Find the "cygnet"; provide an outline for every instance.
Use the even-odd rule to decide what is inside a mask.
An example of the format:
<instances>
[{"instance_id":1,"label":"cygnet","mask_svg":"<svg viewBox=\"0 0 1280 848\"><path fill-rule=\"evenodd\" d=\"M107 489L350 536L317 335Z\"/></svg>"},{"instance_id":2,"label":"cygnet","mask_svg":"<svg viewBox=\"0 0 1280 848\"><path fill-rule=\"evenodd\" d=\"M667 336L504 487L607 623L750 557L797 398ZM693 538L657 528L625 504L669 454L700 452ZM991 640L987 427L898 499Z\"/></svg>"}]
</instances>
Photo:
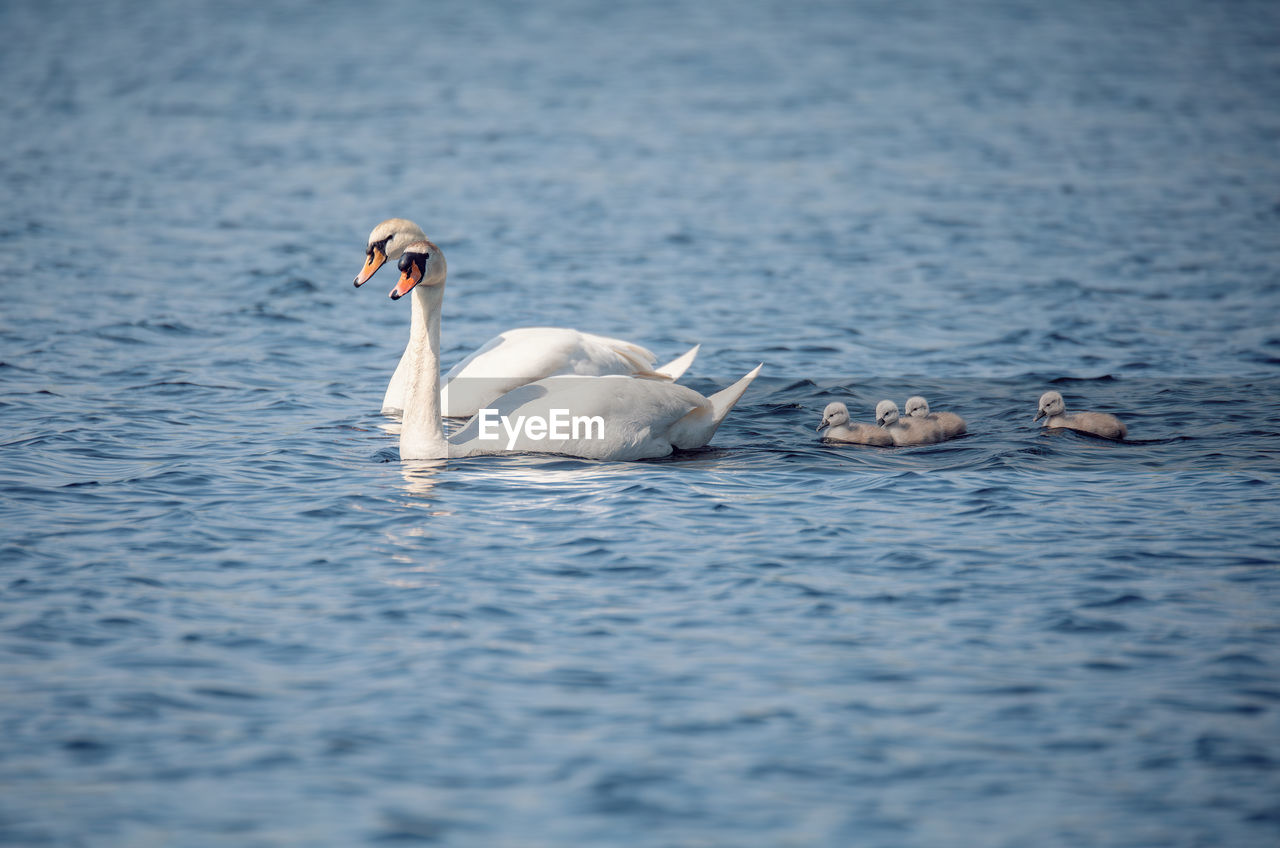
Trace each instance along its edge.
<instances>
[{"instance_id":1,"label":"cygnet","mask_svg":"<svg viewBox=\"0 0 1280 848\"><path fill-rule=\"evenodd\" d=\"M1056 391L1049 391L1040 396L1038 413L1034 420L1039 421L1041 417L1048 416L1043 426L1050 428L1064 428L1115 440L1125 439L1128 430L1121 421L1111 414L1094 412L1066 413L1062 395Z\"/></svg>"},{"instance_id":2,"label":"cygnet","mask_svg":"<svg viewBox=\"0 0 1280 848\"><path fill-rule=\"evenodd\" d=\"M851 423L846 404L834 401L826 406L818 431L827 430L823 436L825 440L848 443L882 446L894 446L894 440L888 431L875 425L860 423Z\"/></svg>"},{"instance_id":3,"label":"cygnet","mask_svg":"<svg viewBox=\"0 0 1280 848\"><path fill-rule=\"evenodd\" d=\"M966 423L959 415L949 412L931 412L927 400L920 396L914 396L907 399L904 407L905 417L916 419L935 424L940 430L945 439L954 438L966 432Z\"/></svg>"},{"instance_id":4,"label":"cygnet","mask_svg":"<svg viewBox=\"0 0 1280 848\"><path fill-rule=\"evenodd\" d=\"M897 404L890 400L882 400L876 405L876 423L890 434L895 445L900 446L930 444L945 440L938 426L917 418L901 419Z\"/></svg>"}]
</instances>

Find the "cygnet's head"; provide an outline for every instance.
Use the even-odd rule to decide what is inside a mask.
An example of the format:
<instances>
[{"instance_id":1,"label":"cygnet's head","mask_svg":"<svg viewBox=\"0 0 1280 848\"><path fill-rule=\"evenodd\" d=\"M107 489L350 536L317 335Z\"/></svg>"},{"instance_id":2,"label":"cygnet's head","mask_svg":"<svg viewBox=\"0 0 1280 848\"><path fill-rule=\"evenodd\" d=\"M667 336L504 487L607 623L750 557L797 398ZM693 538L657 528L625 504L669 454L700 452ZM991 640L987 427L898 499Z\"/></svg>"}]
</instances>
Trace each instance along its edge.
<instances>
[{"instance_id":1,"label":"cygnet's head","mask_svg":"<svg viewBox=\"0 0 1280 848\"><path fill-rule=\"evenodd\" d=\"M1062 395L1056 391L1050 391L1043 393L1039 400L1038 413L1033 421L1039 421L1041 417L1051 417L1063 414L1065 410L1065 407Z\"/></svg>"},{"instance_id":2,"label":"cygnet's head","mask_svg":"<svg viewBox=\"0 0 1280 848\"><path fill-rule=\"evenodd\" d=\"M370 234L367 246L365 263L361 271L354 280L354 285L358 287L365 283L386 261L398 259L410 243L426 239L425 233L415 224L405 219L393 218L384 221L377 225Z\"/></svg>"},{"instance_id":3,"label":"cygnet's head","mask_svg":"<svg viewBox=\"0 0 1280 848\"><path fill-rule=\"evenodd\" d=\"M401 276L396 286L390 293L391 299L396 300L413 290L417 285L432 286L443 286L447 273L447 266L442 252L433 242L423 239L409 244L404 249L398 264Z\"/></svg>"},{"instance_id":4,"label":"cygnet's head","mask_svg":"<svg viewBox=\"0 0 1280 848\"><path fill-rule=\"evenodd\" d=\"M899 421L899 410L895 402L888 400L881 400L876 407L876 422L880 427L891 425Z\"/></svg>"},{"instance_id":5,"label":"cygnet's head","mask_svg":"<svg viewBox=\"0 0 1280 848\"><path fill-rule=\"evenodd\" d=\"M907 417L915 417L926 418L930 413L929 405L926 399L920 396L912 396L906 400L904 407L904 415Z\"/></svg>"},{"instance_id":6,"label":"cygnet's head","mask_svg":"<svg viewBox=\"0 0 1280 848\"><path fill-rule=\"evenodd\" d=\"M816 429L820 431L828 427L840 426L849 422L850 418L846 405L840 402L833 402L828 404L824 411L821 423Z\"/></svg>"}]
</instances>

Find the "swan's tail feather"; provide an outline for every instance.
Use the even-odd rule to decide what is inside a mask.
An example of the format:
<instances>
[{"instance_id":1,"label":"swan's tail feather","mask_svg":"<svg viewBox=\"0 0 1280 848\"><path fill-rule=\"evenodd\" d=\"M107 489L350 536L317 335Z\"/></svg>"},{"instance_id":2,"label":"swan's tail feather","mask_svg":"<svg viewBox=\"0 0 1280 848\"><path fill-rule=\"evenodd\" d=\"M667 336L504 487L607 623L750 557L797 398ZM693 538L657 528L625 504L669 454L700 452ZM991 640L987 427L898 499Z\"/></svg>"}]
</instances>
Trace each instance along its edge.
<instances>
[{"instance_id":1,"label":"swan's tail feather","mask_svg":"<svg viewBox=\"0 0 1280 848\"><path fill-rule=\"evenodd\" d=\"M666 382L672 382L673 378L669 375L660 371L648 370L632 372L629 376L637 378L651 379Z\"/></svg>"},{"instance_id":2,"label":"swan's tail feather","mask_svg":"<svg viewBox=\"0 0 1280 848\"><path fill-rule=\"evenodd\" d=\"M594 336L598 341L604 344L629 365L633 373L646 372L652 371L656 362L656 355L646 348L636 344L617 339L599 336Z\"/></svg>"},{"instance_id":3,"label":"swan's tail feather","mask_svg":"<svg viewBox=\"0 0 1280 848\"><path fill-rule=\"evenodd\" d=\"M692 364L700 349L700 344L696 344L693 348L674 360L654 370L659 374L664 375L673 381L678 380Z\"/></svg>"},{"instance_id":4,"label":"swan's tail feather","mask_svg":"<svg viewBox=\"0 0 1280 848\"><path fill-rule=\"evenodd\" d=\"M732 385L709 396L708 399L712 405L714 423L717 428L728 413L736 404L747 388L760 372L763 366L762 362L751 371Z\"/></svg>"},{"instance_id":5,"label":"swan's tail feather","mask_svg":"<svg viewBox=\"0 0 1280 848\"><path fill-rule=\"evenodd\" d=\"M700 404L675 423L669 432L671 444L676 448L687 449L702 447L709 442L728 413L734 406L762 368L762 363L734 384L707 398L710 408L705 404Z\"/></svg>"}]
</instances>

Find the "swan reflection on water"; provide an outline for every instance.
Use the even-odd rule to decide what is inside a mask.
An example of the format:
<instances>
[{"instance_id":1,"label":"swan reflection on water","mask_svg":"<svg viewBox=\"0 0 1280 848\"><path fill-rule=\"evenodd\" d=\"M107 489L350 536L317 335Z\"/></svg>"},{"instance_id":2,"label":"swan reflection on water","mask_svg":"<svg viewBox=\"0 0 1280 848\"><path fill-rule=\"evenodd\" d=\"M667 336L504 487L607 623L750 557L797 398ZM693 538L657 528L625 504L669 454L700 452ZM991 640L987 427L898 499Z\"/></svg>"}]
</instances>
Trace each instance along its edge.
<instances>
[{"instance_id":1,"label":"swan reflection on water","mask_svg":"<svg viewBox=\"0 0 1280 848\"><path fill-rule=\"evenodd\" d=\"M422 508L431 507L431 503L419 500L431 495L436 487L438 475L446 468L446 460L419 460L400 463L400 473L404 481L404 492L413 497L414 500L406 501L404 505ZM447 511L432 511L432 515L443 515L452 514Z\"/></svg>"},{"instance_id":2,"label":"swan reflection on water","mask_svg":"<svg viewBox=\"0 0 1280 848\"><path fill-rule=\"evenodd\" d=\"M402 461L400 468L404 492L417 498L432 496L443 472L448 470L454 480L482 479L488 484L499 483L505 488L530 494L543 494L542 489L563 493L577 487L598 490L601 485L615 483L621 474L643 473L644 468L628 463L590 463L568 457L552 457L534 454L513 454L492 459L486 458L418 460Z\"/></svg>"}]
</instances>

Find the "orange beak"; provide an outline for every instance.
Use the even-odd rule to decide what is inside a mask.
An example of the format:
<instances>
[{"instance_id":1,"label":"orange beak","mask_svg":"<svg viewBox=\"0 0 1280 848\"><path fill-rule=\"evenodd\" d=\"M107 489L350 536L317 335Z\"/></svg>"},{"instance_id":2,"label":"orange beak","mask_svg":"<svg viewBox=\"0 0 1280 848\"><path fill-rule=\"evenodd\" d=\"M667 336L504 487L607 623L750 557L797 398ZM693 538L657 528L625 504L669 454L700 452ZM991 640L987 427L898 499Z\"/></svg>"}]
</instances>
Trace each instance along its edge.
<instances>
[{"instance_id":1,"label":"orange beak","mask_svg":"<svg viewBox=\"0 0 1280 848\"><path fill-rule=\"evenodd\" d=\"M391 299L396 300L403 296L413 289L422 280L422 272L416 264L410 264L408 269L403 272L397 284L390 294Z\"/></svg>"},{"instance_id":2,"label":"orange beak","mask_svg":"<svg viewBox=\"0 0 1280 848\"><path fill-rule=\"evenodd\" d=\"M367 281L382 265L386 260L386 255L381 249L374 247L368 255L365 263L361 271L354 280L354 284L357 288Z\"/></svg>"}]
</instances>

